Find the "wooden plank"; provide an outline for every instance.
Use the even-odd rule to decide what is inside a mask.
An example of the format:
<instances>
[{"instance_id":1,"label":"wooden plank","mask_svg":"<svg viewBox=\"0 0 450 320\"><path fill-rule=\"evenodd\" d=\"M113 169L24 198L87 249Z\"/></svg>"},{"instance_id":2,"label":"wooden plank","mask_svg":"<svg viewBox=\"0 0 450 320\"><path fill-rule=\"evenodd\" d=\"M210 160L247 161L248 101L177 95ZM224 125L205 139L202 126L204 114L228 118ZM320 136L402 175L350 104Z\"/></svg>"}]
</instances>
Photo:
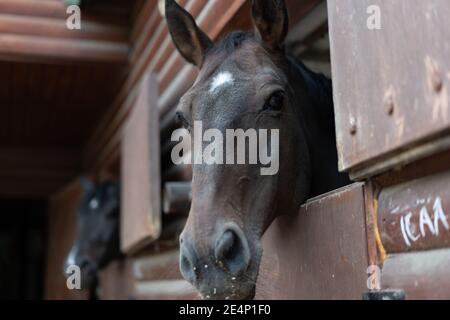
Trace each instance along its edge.
<instances>
[{"instance_id":1,"label":"wooden plank","mask_svg":"<svg viewBox=\"0 0 450 320\"><path fill-rule=\"evenodd\" d=\"M149 255L147 256L136 258L133 263L134 276L136 280L142 282L166 280L179 280L183 279L179 267L179 250L171 250L163 253Z\"/></svg>"},{"instance_id":2,"label":"wooden plank","mask_svg":"<svg viewBox=\"0 0 450 320\"><path fill-rule=\"evenodd\" d=\"M98 295L100 300L126 300L134 298L133 294L135 282L132 269L132 259L125 259L118 261L114 261L99 272L99 282Z\"/></svg>"},{"instance_id":3,"label":"wooden plank","mask_svg":"<svg viewBox=\"0 0 450 320\"><path fill-rule=\"evenodd\" d=\"M165 280L163 281L157 281L141 282L136 284L135 292L134 294L137 300L199 300L198 294L195 290L187 281L183 280Z\"/></svg>"},{"instance_id":4,"label":"wooden plank","mask_svg":"<svg viewBox=\"0 0 450 320\"><path fill-rule=\"evenodd\" d=\"M53 38L45 38L25 35L7 34L0 34L0 59L8 61L44 62L52 64L56 62L58 63L65 62L88 62L107 63L126 64L128 55L128 45L126 44L98 41L93 41L76 39L72 40Z\"/></svg>"},{"instance_id":5,"label":"wooden plank","mask_svg":"<svg viewBox=\"0 0 450 320\"><path fill-rule=\"evenodd\" d=\"M67 17L66 8L62 2L47 0L33 1L35 0L0 0L0 12L4 13L46 17L59 18L63 18Z\"/></svg>"},{"instance_id":6,"label":"wooden plank","mask_svg":"<svg viewBox=\"0 0 450 320\"><path fill-rule=\"evenodd\" d=\"M418 0L387 1L383 0L330 0L329 6L330 32L338 146L341 170L354 171L353 178L358 179L374 175L449 148L450 112L449 98L450 90L450 31L447 19L450 13L450 7L447 0L438 0L430 2ZM370 5L377 5L381 11L381 30L370 30L367 26L368 15L367 10ZM447 138L438 142L437 138Z\"/></svg>"},{"instance_id":7,"label":"wooden plank","mask_svg":"<svg viewBox=\"0 0 450 320\"><path fill-rule=\"evenodd\" d=\"M19 15L33 17L39 17L61 19L65 19L68 17L66 5L62 1L46 0L0 0L0 12L6 14ZM119 7L112 7L111 4L98 8L93 8L96 10L83 10L82 14L82 18L84 22L93 21L100 22L116 26L128 26L129 22L126 16L129 14L128 10L124 10L123 3Z\"/></svg>"},{"instance_id":8,"label":"wooden plank","mask_svg":"<svg viewBox=\"0 0 450 320\"><path fill-rule=\"evenodd\" d=\"M76 290L68 290L66 284L66 280L64 276L64 262L71 247L76 233L77 220L76 211L83 196L83 192L79 180L76 180L54 195L51 200L50 205L47 253L47 265L45 285L45 299L52 300L82 300L89 299L89 292Z\"/></svg>"},{"instance_id":9,"label":"wooden plank","mask_svg":"<svg viewBox=\"0 0 450 320\"><path fill-rule=\"evenodd\" d=\"M450 249L437 250L390 255L383 266L381 282L383 289L401 289L405 291L407 300L446 300L450 299L450 278L447 273L450 267Z\"/></svg>"},{"instance_id":10,"label":"wooden plank","mask_svg":"<svg viewBox=\"0 0 450 320\"><path fill-rule=\"evenodd\" d=\"M147 74L143 81L137 101L131 113L123 132L121 171L122 190L121 207L121 246L124 253L132 254L159 238L161 230L161 194L159 120L159 115L157 107L157 84L156 79L152 74Z\"/></svg>"},{"instance_id":11,"label":"wooden plank","mask_svg":"<svg viewBox=\"0 0 450 320\"><path fill-rule=\"evenodd\" d=\"M9 34L36 35L34 36L74 39L84 39L117 42L126 43L128 39L128 29L94 22L82 21L82 30L70 30L67 28L65 19L60 19L14 15L0 13L0 33Z\"/></svg>"},{"instance_id":12,"label":"wooden plank","mask_svg":"<svg viewBox=\"0 0 450 320\"><path fill-rule=\"evenodd\" d=\"M388 253L392 253L442 248L450 247L450 171L447 171L427 177L384 189L381 193L379 197L378 223L383 244Z\"/></svg>"},{"instance_id":13,"label":"wooden plank","mask_svg":"<svg viewBox=\"0 0 450 320\"><path fill-rule=\"evenodd\" d=\"M279 217L269 228L263 239L263 255L257 287L257 299L361 299L363 292L367 291L366 283L367 279L367 247L365 227L365 208L364 189L362 184L355 184L342 189L312 200L302 207L296 215Z\"/></svg>"}]
</instances>

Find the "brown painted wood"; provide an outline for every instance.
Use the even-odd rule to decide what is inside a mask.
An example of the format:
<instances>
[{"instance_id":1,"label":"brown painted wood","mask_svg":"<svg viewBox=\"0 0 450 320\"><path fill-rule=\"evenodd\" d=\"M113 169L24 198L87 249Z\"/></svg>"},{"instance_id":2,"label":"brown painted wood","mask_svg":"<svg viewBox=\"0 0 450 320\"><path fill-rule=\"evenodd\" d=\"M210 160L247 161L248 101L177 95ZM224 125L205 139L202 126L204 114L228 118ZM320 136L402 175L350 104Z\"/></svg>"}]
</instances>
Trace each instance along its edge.
<instances>
[{"instance_id":1,"label":"brown painted wood","mask_svg":"<svg viewBox=\"0 0 450 320\"><path fill-rule=\"evenodd\" d=\"M431 176L384 189L381 193L379 197L378 223L383 244L388 253L392 253L432 249L443 248L450 247L450 172L448 171Z\"/></svg>"},{"instance_id":2,"label":"brown painted wood","mask_svg":"<svg viewBox=\"0 0 450 320\"><path fill-rule=\"evenodd\" d=\"M133 13L133 19L134 23L130 34L130 38L131 42L135 42L138 36L140 36L142 30L144 25L152 16L155 11L157 5L157 1L153 1L139 0L136 4Z\"/></svg>"},{"instance_id":3,"label":"brown painted wood","mask_svg":"<svg viewBox=\"0 0 450 320\"><path fill-rule=\"evenodd\" d=\"M58 64L14 63L2 61L0 65L0 140L1 152L15 154L17 150L29 150L28 154L17 155L17 161L21 158L28 160L31 169L35 167L31 160L39 161L47 151L51 154L44 157L48 160L48 166L38 167L42 172L41 178L52 171L57 172L73 167L74 162L77 162L76 172L80 173L82 149L96 124L112 101L114 95L124 78L124 69L116 65L100 64L72 64L68 65ZM32 187L41 194L46 188L43 184L42 189ZM10 171L21 175L20 167ZM60 185L47 191L53 192L64 185ZM17 183L21 183L18 176L12 179ZM68 151L69 155L65 156L57 154ZM8 162L15 165L16 161L12 160ZM24 173L29 168L23 168Z\"/></svg>"},{"instance_id":4,"label":"brown painted wood","mask_svg":"<svg viewBox=\"0 0 450 320\"><path fill-rule=\"evenodd\" d=\"M136 285L135 294L135 298L139 300L176 300L174 301L183 300L199 300L199 295L189 283L184 280L169 280L165 281L159 281L141 282Z\"/></svg>"},{"instance_id":5,"label":"brown painted wood","mask_svg":"<svg viewBox=\"0 0 450 320\"><path fill-rule=\"evenodd\" d=\"M134 284L133 297L139 300L189 300L198 299L198 294L192 286L182 278L179 267L179 251L177 247L172 246L165 249L163 246L159 248L160 252L155 248L144 253L133 259ZM159 244L155 243L156 247Z\"/></svg>"},{"instance_id":6,"label":"brown painted wood","mask_svg":"<svg viewBox=\"0 0 450 320\"><path fill-rule=\"evenodd\" d=\"M436 250L420 252L404 253L389 256L383 267L381 280L383 289L401 289L405 291L407 300L426 300L441 299L446 300L450 299L450 278L447 273L450 267L450 249Z\"/></svg>"},{"instance_id":7,"label":"brown painted wood","mask_svg":"<svg viewBox=\"0 0 450 320\"><path fill-rule=\"evenodd\" d=\"M57 39L37 37L25 35L9 34L2 34L0 37L0 59L8 61L26 61L52 63L59 62L75 62L79 61L84 62L112 63L123 64L127 63L128 51L128 44L122 44L98 41Z\"/></svg>"},{"instance_id":8,"label":"brown painted wood","mask_svg":"<svg viewBox=\"0 0 450 320\"><path fill-rule=\"evenodd\" d=\"M67 18L66 7L62 1L46 0L0 0L0 13L22 16L26 16L50 18L58 19ZM110 1L97 4L93 9L92 6L87 10L83 10L83 20L88 21L95 21L105 23L112 25L127 26L129 22L127 17L130 15L130 9L135 0L121 1Z\"/></svg>"},{"instance_id":9,"label":"brown painted wood","mask_svg":"<svg viewBox=\"0 0 450 320\"><path fill-rule=\"evenodd\" d=\"M69 30L66 26L66 22L69 15L63 2L46 0L39 1L27 0L0 0L0 59L10 61L21 61L44 62L49 64L67 62L84 62L88 61L126 64L128 56L129 21L135 1L122 1L96 2L91 5L84 7L81 13L81 30Z\"/></svg>"},{"instance_id":10,"label":"brown painted wood","mask_svg":"<svg viewBox=\"0 0 450 320\"><path fill-rule=\"evenodd\" d=\"M263 239L263 255L257 287L257 299L361 299L363 292L367 291L366 283L367 279L366 271L368 258L365 225L365 204L363 184L356 184L312 200L302 207L296 215L280 217L272 224Z\"/></svg>"},{"instance_id":11,"label":"brown painted wood","mask_svg":"<svg viewBox=\"0 0 450 320\"><path fill-rule=\"evenodd\" d=\"M63 18L67 16L64 4L62 2L47 0L33 1L35 0L0 0L0 12L5 13L19 15L39 16L44 17L59 18Z\"/></svg>"},{"instance_id":12,"label":"brown painted wood","mask_svg":"<svg viewBox=\"0 0 450 320\"><path fill-rule=\"evenodd\" d=\"M147 256L136 258L133 263L134 276L136 280L142 282L166 280L179 280L183 279L179 267L179 250L175 249L175 250L166 251L161 253L153 254Z\"/></svg>"},{"instance_id":13,"label":"brown painted wood","mask_svg":"<svg viewBox=\"0 0 450 320\"><path fill-rule=\"evenodd\" d=\"M121 245L123 252L130 254L134 253L158 238L161 232L161 193L159 127L159 113L157 107L157 84L156 79L152 74L147 74L142 83L140 94L124 129L122 143L121 178L122 183L121 212Z\"/></svg>"},{"instance_id":14,"label":"brown painted wood","mask_svg":"<svg viewBox=\"0 0 450 320\"><path fill-rule=\"evenodd\" d=\"M67 289L66 282L64 275L64 262L70 249L75 237L77 225L76 216L76 211L82 198L83 192L78 179L61 190L52 197L50 205L48 234L47 257L47 265L45 285L45 299L54 300L83 300L89 298L89 292L76 290L72 291Z\"/></svg>"},{"instance_id":15,"label":"brown painted wood","mask_svg":"<svg viewBox=\"0 0 450 320\"><path fill-rule=\"evenodd\" d=\"M399 169L394 169L374 178L373 181L381 187L389 187L434 174L450 170L450 149L434 155L415 162L407 165Z\"/></svg>"},{"instance_id":16,"label":"brown painted wood","mask_svg":"<svg viewBox=\"0 0 450 320\"><path fill-rule=\"evenodd\" d=\"M386 1L352 0L333 0L328 2L329 6L330 32L335 101L340 169L355 171L354 178L358 179L373 175L441 151L449 145L448 132L450 128L450 107L448 97L450 93L450 66L448 58L450 51L450 36L447 18L450 13L450 7L447 0L436 0L431 3L419 0ZM368 30L367 25L367 8L371 5L377 5L381 8L382 22L382 30ZM437 138L446 136L446 140L438 144ZM354 130L350 123L354 122Z\"/></svg>"},{"instance_id":17,"label":"brown painted wood","mask_svg":"<svg viewBox=\"0 0 450 320\"><path fill-rule=\"evenodd\" d=\"M131 258L119 261L114 261L99 272L99 284L98 295L101 300L124 300L133 299L133 292L135 283L134 279Z\"/></svg>"},{"instance_id":18,"label":"brown painted wood","mask_svg":"<svg viewBox=\"0 0 450 320\"><path fill-rule=\"evenodd\" d=\"M65 19L56 19L37 17L11 15L0 13L0 33L9 34L19 34L70 39L82 39L117 42L126 43L128 39L128 28L118 27L92 22L82 20L82 30L70 30L67 28Z\"/></svg>"}]
</instances>

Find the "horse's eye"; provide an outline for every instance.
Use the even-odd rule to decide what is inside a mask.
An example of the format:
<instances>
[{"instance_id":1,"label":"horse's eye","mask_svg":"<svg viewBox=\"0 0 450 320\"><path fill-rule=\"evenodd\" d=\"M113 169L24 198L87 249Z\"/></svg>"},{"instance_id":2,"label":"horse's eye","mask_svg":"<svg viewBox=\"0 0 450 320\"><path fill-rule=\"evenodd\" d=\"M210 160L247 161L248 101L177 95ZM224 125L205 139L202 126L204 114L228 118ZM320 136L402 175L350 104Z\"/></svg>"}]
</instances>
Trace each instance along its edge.
<instances>
[{"instance_id":1,"label":"horse's eye","mask_svg":"<svg viewBox=\"0 0 450 320\"><path fill-rule=\"evenodd\" d=\"M190 124L188 120L184 117L183 113L179 112L177 112L176 115L176 122L184 127L185 129L190 130Z\"/></svg>"},{"instance_id":2,"label":"horse's eye","mask_svg":"<svg viewBox=\"0 0 450 320\"><path fill-rule=\"evenodd\" d=\"M279 111L281 110L284 104L284 101L285 95L283 91L279 90L272 94L266 102L263 110Z\"/></svg>"}]
</instances>

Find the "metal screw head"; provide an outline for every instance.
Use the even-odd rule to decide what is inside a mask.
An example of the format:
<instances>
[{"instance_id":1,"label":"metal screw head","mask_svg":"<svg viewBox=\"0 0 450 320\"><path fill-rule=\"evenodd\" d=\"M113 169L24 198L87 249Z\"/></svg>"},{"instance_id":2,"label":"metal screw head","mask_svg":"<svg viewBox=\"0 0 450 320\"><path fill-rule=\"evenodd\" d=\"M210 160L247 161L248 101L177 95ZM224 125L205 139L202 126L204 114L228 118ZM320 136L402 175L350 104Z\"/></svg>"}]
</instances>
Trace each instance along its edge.
<instances>
[{"instance_id":1,"label":"metal screw head","mask_svg":"<svg viewBox=\"0 0 450 320\"><path fill-rule=\"evenodd\" d=\"M389 116L393 115L395 107L394 100L393 96L391 95L390 95L386 97L385 104L386 111Z\"/></svg>"},{"instance_id":2,"label":"metal screw head","mask_svg":"<svg viewBox=\"0 0 450 320\"><path fill-rule=\"evenodd\" d=\"M386 92L384 98L384 104L386 113L390 116L392 116L394 112L395 108L395 90L393 85L391 85Z\"/></svg>"},{"instance_id":3,"label":"metal screw head","mask_svg":"<svg viewBox=\"0 0 450 320\"><path fill-rule=\"evenodd\" d=\"M349 127L349 131L351 135L355 135L357 132L357 123L356 118L352 116L351 118L350 116Z\"/></svg>"}]
</instances>

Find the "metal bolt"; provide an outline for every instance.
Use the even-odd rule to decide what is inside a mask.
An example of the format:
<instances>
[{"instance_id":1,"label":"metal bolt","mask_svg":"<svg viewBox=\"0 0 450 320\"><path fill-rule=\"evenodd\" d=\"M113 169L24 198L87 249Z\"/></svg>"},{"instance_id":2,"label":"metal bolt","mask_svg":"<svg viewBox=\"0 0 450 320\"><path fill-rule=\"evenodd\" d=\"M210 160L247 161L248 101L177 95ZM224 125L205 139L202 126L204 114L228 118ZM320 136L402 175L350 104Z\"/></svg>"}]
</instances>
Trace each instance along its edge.
<instances>
[{"instance_id":1,"label":"metal bolt","mask_svg":"<svg viewBox=\"0 0 450 320\"><path fill-rule=\"evenodd\" d=\"M389 116L393 115L395 106L394 101L394 99L392 95L388 95L385 102L386 111Z\"/></svg>"},{"instance_id":2,"label":"metal bolt","mask_svg":"<svg viewBox=\"0 0 450 320\"><path fill-rule=\"evenodd\" d=\"M349 130L351 135L355 135L357 132L357 125L356 118L352 116L350 119L349 125L350 123Z\"/></svg>"}]
</instances>

